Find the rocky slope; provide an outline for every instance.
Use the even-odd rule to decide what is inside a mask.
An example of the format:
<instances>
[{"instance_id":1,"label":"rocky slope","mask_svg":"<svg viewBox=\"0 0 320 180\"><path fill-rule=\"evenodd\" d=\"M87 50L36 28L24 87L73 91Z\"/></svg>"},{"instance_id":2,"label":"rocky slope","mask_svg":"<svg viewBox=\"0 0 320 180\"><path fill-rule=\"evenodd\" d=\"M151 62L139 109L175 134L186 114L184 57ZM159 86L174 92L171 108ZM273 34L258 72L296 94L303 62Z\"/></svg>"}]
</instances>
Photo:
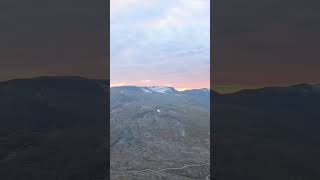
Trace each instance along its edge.
<instances>
[{"instance_id":1,"label":"rocky slope","mask_svg":"<svg viewBox=\"0 0 320 180\"><path fill-rule=\"evenodd\" d=\"M179 92L172 88L164 87L115 87L111 89L111 117L110 121L111 141L110 153L111 157L111 179L115 180L134 179L144 180L153 179L187 180L192 179L205 179L209 176L210 142L210 109L209 100L210 94L208 90L198 90Z\"/></svg>"}]
</instances>

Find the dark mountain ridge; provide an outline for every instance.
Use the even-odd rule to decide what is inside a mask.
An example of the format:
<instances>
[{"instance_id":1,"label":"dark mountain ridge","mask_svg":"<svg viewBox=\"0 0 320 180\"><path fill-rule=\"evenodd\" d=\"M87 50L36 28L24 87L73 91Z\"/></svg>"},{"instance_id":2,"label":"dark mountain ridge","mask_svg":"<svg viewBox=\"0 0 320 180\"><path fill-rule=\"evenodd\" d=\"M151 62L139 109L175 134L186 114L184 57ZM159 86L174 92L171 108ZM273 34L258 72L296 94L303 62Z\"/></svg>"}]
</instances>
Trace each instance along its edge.
<instances>
[{"instance_id":1,"label":"dark mountain ridge","mask_svg":"<svg viewBox=\"0 0 320 180\"><path fill-rule=\"evenodd\" d=\"M320 160L320 139L319 126L320 114L319 110L320 104L320 93L318 85L299 84L287 87L270 87L252 90L244 90L230 94L215 94L213 104L213 118L215 126L215 133L216 147L215 145L216 175L217 179L223 179L227 180L237 179L241 180L272 179L320 179L318 164Z\"/></svg>"},{"instance_id":2,"label":"dark mountain ridge","mask_svg":"<svg viewBox=\"0 0 320 180\"><path fill-rule=\"evenodd\" d=\"M173 137L180 141L185 138L181 135L186 131L185 137L189 137L187 132L191 131L193 135L199 133L203 136L205 131L194 131L194 124L179 124L176 118L183 118L199 117L197 113L206 114L203 108L209 101L210 93L206 90L175 91L169 88L157 88L152 91L146 87L145 91L138 87L121 87L107 88L108 80L94 80L77 77L40 77L42 78L23 79L0 82L0 179L20 180L25 179L40 180L44 179L51 180L61 179L70 180L105 179L108 168L106 162L105 153L109 147L106 143L107 116L109 99L107 95L110 89L111 102L117 102L111 106L117 116L119 108L132 109L130 103L136 103L132 112L139 112L134 118L144 126L150 117L158 124L157 117L164 118L163 127L170 128ZM213 98L213 111L211 116L215 126L215 153L210 155L215 157L215 178L225 180L260 180L306 179L311 180L320 178L318 163L320 159L320 135L319 131L320 107L319 85L300 84L287 87L271 87L253 90L244 90L230 94L221 94L211 91ZM127 146L134 141L135 132L126 127L119 126L126 138L119 142ZM190 106L195 113L185 114L182 110ZM148 106L139 110L140 104L139 99ZM175 104L183 109L171 112ZM146 138L152 138L157 139L146 132ZM121 120L123 117L115 117L115 120ZM173 148L169 142L166 147ZM204 120L202 125L197 128L204 128ZM193 107L200 107L200 111ZM156 133L161 130L154 129ZM134 129L136 124L131 124ZM179 131L173 134L177 128ZM161 110L160 114L157 109Z\"/></svg>"},{"instance_id":3,"label":"dark mountain ridge","mask_svg":"<svg viewBox=\"0 0 320 180\"><path fill-rule=\"evenodd\" d=\"M123 103L126 101L137 101L146 100L158 102L174 103L177 102L181 103L182 102L191 103L195 105L199 105L205 107L210 107L210 91L206 89L195 89L182 91L178 91L172 87L162 87L158 86L154 87L148 87L128 86L122 86L118 87L112 87L110 90L111 97L111 101L116 98L119 103Z\"/></svg>"},{"instance_id":4,"label":"dark mountain ridge","mask_svg":"<svg viewBox=\"0 0 320 180\"><path fill-rule=\"evenodd\" d=\"M28 79L19 79L2 82L0 84L0 179L20 180L24 179L41 180L45 179L50 180L72 180L105 179L107 172L106 153L108 148L107 141L108 136L107 132L108 95L109 89L106 88L108 81L104 80L94 80L78 77L71 77L43 77Z\"/></svg>"}]
</instances>

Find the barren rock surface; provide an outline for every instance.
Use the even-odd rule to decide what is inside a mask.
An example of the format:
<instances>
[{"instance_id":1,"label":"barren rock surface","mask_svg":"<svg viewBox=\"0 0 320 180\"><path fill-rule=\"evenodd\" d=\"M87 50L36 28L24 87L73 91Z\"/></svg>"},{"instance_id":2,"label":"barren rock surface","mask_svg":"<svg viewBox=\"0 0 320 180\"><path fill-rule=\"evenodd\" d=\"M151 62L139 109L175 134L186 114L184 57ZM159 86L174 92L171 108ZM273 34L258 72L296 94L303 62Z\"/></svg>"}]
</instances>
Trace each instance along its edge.
<instances>
[{"instance_id":1,"label":"barren rock surface","mask_svg":"<svg viewBox=\"0 0 320 180\"><path fill-rule=\"evenodd\" d=\"M170 89L164 93L155 91L148 90L138 87L119 87L111 89L111 114L110 129L111 138L110 144L111 170L110 172L112 180L123 180L128 179L132 180L157 179L183 180L200 179L208 179L210 166L209 162L210 158L210 129L209 92L205 90L196 90L193 92L180 92Z\"/></svg>"}]
</instances>

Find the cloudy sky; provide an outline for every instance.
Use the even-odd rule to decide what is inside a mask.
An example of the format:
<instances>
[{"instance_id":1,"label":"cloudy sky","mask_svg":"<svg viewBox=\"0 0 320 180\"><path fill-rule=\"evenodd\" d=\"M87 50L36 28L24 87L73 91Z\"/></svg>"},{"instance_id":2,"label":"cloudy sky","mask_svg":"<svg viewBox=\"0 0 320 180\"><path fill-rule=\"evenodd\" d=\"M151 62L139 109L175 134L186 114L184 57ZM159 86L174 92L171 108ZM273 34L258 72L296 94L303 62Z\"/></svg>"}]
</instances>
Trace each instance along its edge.
<instances>
[{"instance_id":1,"label":"cloudy sky","mask_svg":"<svg viewBox=\"0 0 320 180\"><path fill-rule=\"evenodd\" d=\"M112 86L128 85L151 86L155 85L166 86L172 86L178 88L198 88L209 87L210 63L210 48L209 44L210 40L210 0L111 0L110 35L111 81Z\"/></svg>"}]
</instances>

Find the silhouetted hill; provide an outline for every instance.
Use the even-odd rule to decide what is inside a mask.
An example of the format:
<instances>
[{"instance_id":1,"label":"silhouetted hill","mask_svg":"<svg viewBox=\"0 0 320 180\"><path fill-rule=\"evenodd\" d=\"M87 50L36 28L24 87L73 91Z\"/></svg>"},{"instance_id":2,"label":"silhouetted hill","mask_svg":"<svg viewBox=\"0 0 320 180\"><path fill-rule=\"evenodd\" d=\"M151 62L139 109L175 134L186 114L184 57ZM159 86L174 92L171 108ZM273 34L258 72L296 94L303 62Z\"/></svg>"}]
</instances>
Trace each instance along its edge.
<instances>
[{"instance_id":1,"label":"silhouetted hill","mask_svg":"<svg viewBox=\"0 0 320 180\"><path fill-rule=\"evenodd\" d=\"M107 101L108 88L102 87L107 85L107 81L99 80L93 80L77 77L40 77L40 78L13 80L0 83L0 179L9 180L20 180L24 179L37 180L73 180L103 179L106 175L108 167L106 167L107 137L107 114L108 112Z\"/></svg>"},{"instance_id":2,"label":"silhouetted hill","mask_svg":"<svg viewBox=\"0 0 320 180\"><path fill-rule=\"evenodd\" d=\"M320 95L319 86L313 85L302 84L288 87L273 87L254 90L243 90L239 92L231 94L215 94L213 107L214 111L212 116L214 117L216 141L215 152L217 179L228 180L236 180L293 179L320 179L320 169L318 165L320 161L320 134L319 130L320 122Z\"/></svg>"}]
</instances>

